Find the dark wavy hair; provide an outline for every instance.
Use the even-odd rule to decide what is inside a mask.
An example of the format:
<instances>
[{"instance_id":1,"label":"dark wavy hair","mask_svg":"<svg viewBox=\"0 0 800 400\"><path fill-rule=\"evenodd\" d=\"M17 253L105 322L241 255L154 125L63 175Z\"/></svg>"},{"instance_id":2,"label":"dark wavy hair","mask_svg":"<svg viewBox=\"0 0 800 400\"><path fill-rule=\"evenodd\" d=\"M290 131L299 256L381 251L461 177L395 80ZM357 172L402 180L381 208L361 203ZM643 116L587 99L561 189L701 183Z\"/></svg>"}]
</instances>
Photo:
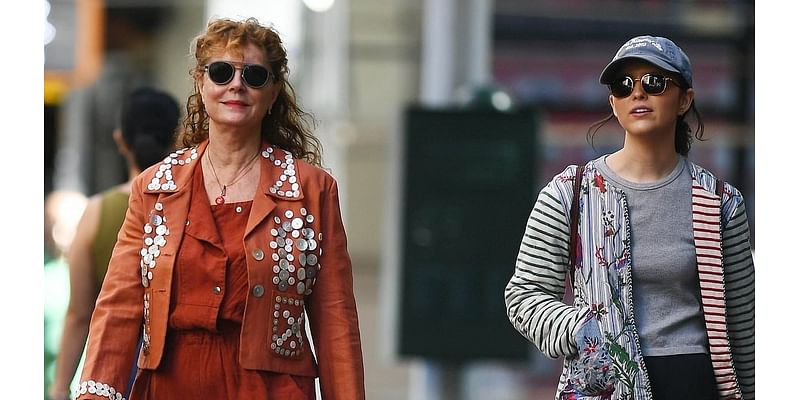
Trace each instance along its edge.
<instances>
[{"instance_id":1,"label":"dark wavy hair","mask_svg":"<svg viewBox=\"0 0 800 400\"><path fill-rule=\"evenodd\" d=\"M180 121L180 108L175 98L165 92L150 87L141 87L131 92L124 100L119 115L119 126L123 139L131 151L137 168L142 170L164 159L173 148L177 129Z\"/></svg>"},{"instance_id":2,"label":"dark wavy hair","mask_svg":"<svg viewBox=\"0 0 800 400\"><path fill-rule=\"evenodd\" d=\"M687 156L690 150L694 138L701 141L705 140L704 137L704 126L701 115L696 107L694 98L687 112L677 117L674 140L675 151L683 156ZM587 132L587 140L593 147L593 138L599 129L615 117L613 112L603 118L593 123L589 128ZM697 126L695 130L688 124L686 116L692 112ZM676 76L673 78L680 82L679 88L684 92L690 86L681 78Z\"/></svg>"},{"instance_id":3,"label":"dark wavy hair","mask_svg":"<svg viewBox=\"0 0 800 400\"><path fill-rule=\"evenodd\" d=\"M184 128L181 143L188 147L194 146L208 138L209 120L199 90L198 82L202 79L205 66L214 52L223 49L238 52L244 47L251 44L261 49L266 57L274 84L280 85L280 90L270 112L264 116L261 125L261 135L264 140L292 153L294 157L303 159L311 164L320 166L322 161L322 146L311 130L314 121L310 114L302 110L297 103L294 89L287 80L289 72L287 54L280 37L274 29L263 26L254 18L249 18L243 21L237 21L230 19L216 19L209 22L206 30L192 41L191 53L194 58L194 64L189 71L195 83L193 90L187 101L187 112L183 122Z\"/></svg>"}]
</instances>

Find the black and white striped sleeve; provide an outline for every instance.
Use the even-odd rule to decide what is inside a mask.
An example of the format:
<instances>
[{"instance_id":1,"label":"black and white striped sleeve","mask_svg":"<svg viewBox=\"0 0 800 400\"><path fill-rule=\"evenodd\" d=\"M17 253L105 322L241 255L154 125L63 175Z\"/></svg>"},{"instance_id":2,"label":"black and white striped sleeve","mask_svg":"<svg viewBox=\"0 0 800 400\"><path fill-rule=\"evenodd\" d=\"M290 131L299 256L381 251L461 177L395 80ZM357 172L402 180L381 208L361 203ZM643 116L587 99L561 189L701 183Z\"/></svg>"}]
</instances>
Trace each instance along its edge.
<instances>
[{"instance_id":1,"label":"black and white striped sleeve","mask_svg":"<svg viewBox=\"0 0 800 400\"><path fill-rule=\"evenodd\" d=\"M738 381L743 393L744 399L755 399L755 277L754 266L750 244L750 233L744 203L740 194L733 188L734 194L723 208L724 215L731 216L724 228L722 241L725 284L726 292L725 296L728 327L733 359Z\"/></svg>"},{"instance_id":2,"label":"black and white striped sleeve","mask_svg":"<svg viewBox=\"0 0 800 400\"><path fill-rule=\"evenodd\" d=\"M505 289L505 299L508 316L513 326L524 336L538 347L547 357L554 358L576 354L577 348L574 338L574 332L577 327L579 317L585 315L588 309L582 310L562 302L565 292L565 279L568 269L569 225L568 211L572 193L571 184L559 187L554 178L540 193L528 220L516 262L515 271Z\"/></svg>"}]
</instances>

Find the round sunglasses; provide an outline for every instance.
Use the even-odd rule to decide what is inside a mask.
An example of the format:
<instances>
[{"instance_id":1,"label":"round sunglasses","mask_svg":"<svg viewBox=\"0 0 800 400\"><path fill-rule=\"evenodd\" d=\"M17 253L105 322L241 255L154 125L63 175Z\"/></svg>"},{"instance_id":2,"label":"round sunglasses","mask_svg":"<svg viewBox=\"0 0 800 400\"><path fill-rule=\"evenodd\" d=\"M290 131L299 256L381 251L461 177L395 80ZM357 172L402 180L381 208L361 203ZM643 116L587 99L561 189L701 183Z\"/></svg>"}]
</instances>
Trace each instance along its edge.
<instances>
[{"instance_id":1,"label":"round sunglasses","mask_svg":"<svg viewBox=\"0 0 800 400\"><path fill-rule=\"evenodd\" d=\"M674 79L660 75L652 74L648 73L637 79L627 76L620 77L613 81L609 86L612 95L618 98L624 98L630 96L633 91L634 87L636 81L640 81L644 92L650 95L659 95L665 92L668 82L672 81L676 86L681 87Z\"/></svg>"},{"instance_id":2,"label":"round sunglasses","mask_svg":"<svg viewBox=\"0 0 800 400\"><path fill-rule=\"evenodd\" d=\"M241 78L246 85L252 88L260 88L265 86L268 82L271 74L264 66L256 64L244 64L239 68L229 62L223 61L216 61L205 66L204 68L212 82L218 85L224 85L229 83L233 78L236 70L241 69Z\"/></svg>"}]
</instances>

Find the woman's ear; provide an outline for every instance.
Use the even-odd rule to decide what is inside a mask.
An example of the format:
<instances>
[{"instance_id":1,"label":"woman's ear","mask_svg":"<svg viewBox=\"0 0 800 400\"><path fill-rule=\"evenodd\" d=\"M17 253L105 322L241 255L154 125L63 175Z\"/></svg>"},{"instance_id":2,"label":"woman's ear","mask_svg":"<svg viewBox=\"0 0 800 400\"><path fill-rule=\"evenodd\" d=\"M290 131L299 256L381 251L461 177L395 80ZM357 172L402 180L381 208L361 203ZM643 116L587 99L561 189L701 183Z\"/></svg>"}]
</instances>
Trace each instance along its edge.
<instances>
[{"instance_id":1,"label":"woman's ear","mask_svg":"<svg viewBox=\"0 0 800 400\"><path fill-rule=\"evenodd\" d=\"M615 98L613 95L609 94L608 100L610 105L612 109L613 115L618 118L617 113L615 107Z\"/></svg>"},{"instance_id":2,"label":"woman's ear","mask_svg":"<svg viewBox=\"0 0 800 400\"><path fill-rule=\"evenodd\" d=\"M283 88L283 85L279 87L275 89L277 90L273 90L272 96L270 100L268 113L272 114L271 113L271 110L276 100Z\"/></svg>"},{"instance_id":3,"label":"woman's ear","mask_svg":"<svg viewBox=\"0 0 800 400\"><path fill-rule=\"evenodd\" d=\"M688 112L690 108L693 101L694 96L694 92L693 88L687 88L682 94L680 98L679 111L679 115L683 115Z\"/></svg>"}]
</instances>

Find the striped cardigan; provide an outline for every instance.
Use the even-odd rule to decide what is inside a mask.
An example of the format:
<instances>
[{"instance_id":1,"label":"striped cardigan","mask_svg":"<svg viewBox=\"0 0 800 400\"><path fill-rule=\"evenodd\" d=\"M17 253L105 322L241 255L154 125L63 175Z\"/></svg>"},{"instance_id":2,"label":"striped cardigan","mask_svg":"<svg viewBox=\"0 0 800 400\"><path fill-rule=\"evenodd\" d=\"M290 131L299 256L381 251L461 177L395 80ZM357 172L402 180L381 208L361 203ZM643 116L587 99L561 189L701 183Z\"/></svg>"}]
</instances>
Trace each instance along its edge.
<instances>
[{"instance_id":1,"label":"striped cardigan","mask_svg":"<svg viewBox=\"0 0 800 400\"><path fill-rule=\"evenodd\" d=\"M571 165L551 180L541 191L530 215L517 259L515 272L504 291L508 317L516 329L550 358L566 357L555 399L652 399L649 381L641 352L633 311L631 268L636 262L631 256L630 237L631 228L626 199L622 191L606 181L594 166L595 160L586 165L579 198L578 253L575 270L573 305L564 304L565 279L569 270L569 211L571 206L576 167ZM706 170L691 162L693 230L704 318L716 381L721 399L753 399L755 395L755 301L754 272L747 219L742 194L733 185L725 184L722 205L715 192L716 178Z\"/></svg>"}]
</instances>

